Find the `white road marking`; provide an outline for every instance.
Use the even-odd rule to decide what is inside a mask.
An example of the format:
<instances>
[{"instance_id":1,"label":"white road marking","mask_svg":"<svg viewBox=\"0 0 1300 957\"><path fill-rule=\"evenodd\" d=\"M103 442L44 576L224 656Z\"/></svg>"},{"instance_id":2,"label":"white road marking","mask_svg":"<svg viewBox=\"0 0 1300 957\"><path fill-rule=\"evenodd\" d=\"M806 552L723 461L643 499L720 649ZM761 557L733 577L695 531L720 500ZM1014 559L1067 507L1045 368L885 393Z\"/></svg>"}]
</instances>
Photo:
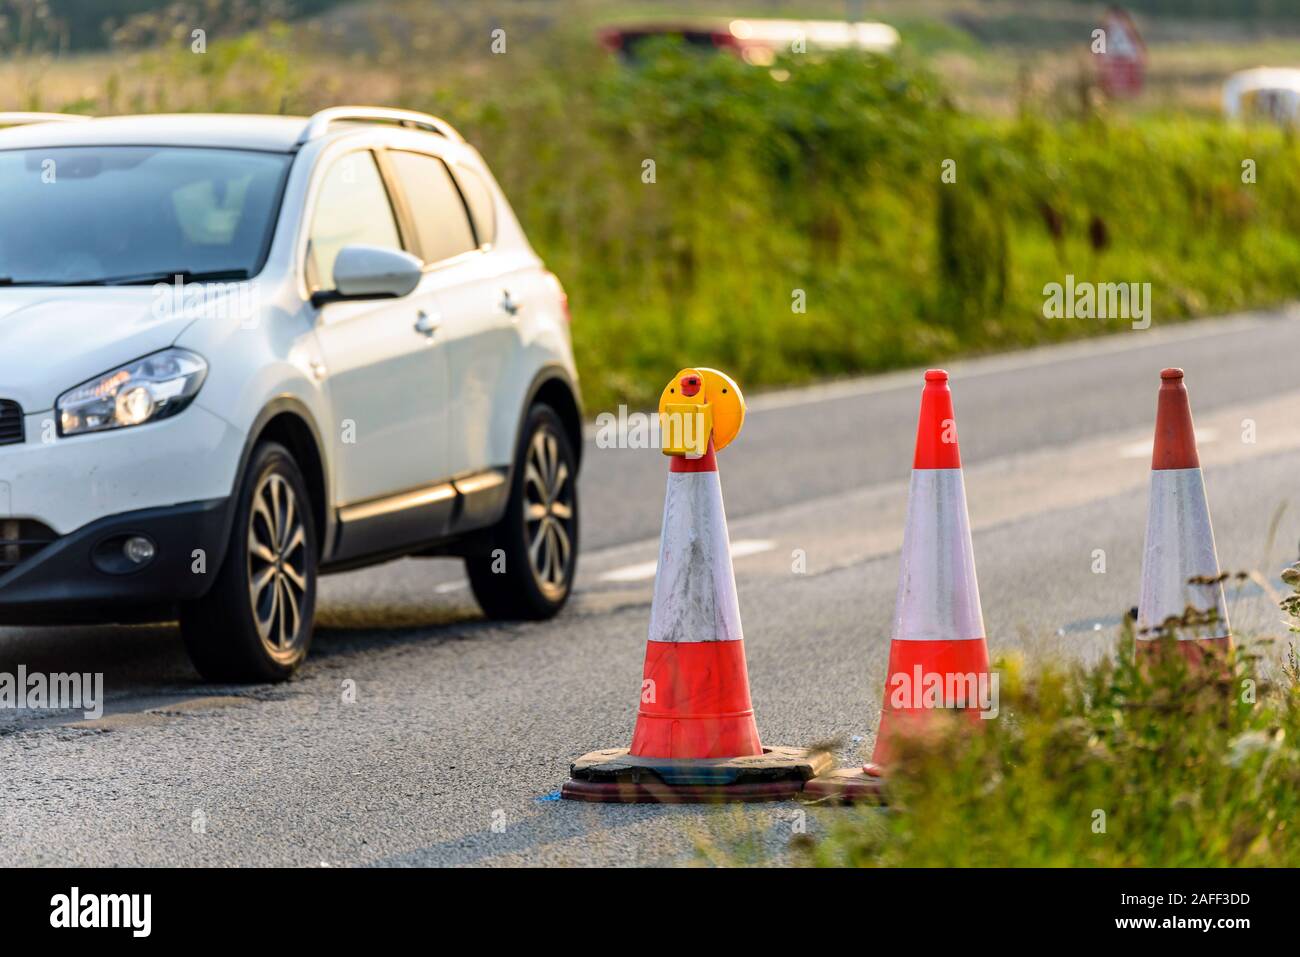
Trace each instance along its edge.
<instances>
[{"instance_id":1,"label":"white road marking","mask_svg":"<svg viewBox=\"0 0 1300 957\"><path fill-rule=\"evenodd\" d=\"M1153 440L1129 444L1121 448L1120 457L1127 459L1149 458L1153 452ZM1219 435L1212 429L1196 429L1194 434L1198 446L1216 441Z\"/></svg>"},{"instance_id":2,"label":"white road marking","mask_svg":"<svg viewBox=\"0 0 1300 957\"><path fill-rule=\"evenodd\" d=\"M454 581L437 585L434 590L436 594L447 594L467 588L467 582L463 581Z\"/></svg>"},{"instance_id":3,"label":"white road marking","mask_svg":"<svg viewBox=\"0 0 1300 957\"><path fill-rule=\"evenodd\" d=\"M600 576L602 581L621 582L633 582L652 578L657 570L657 560L625 566Z\"/></svg>"},{"instance_id":4,"label":"white road marking","mask_svg":"<svg viewBox=\"0 0 1300 957\"><path fill-rule=\"evenodd\" d=\"M657 567L657 560L629 565L618 568L601 576L602 581L625 583L646 580L654 577ZM740 558L769 551L775 547L775 542L770 540L748 539L731 543L731 554L733 559Z\"/></svg>"}]
</instances>

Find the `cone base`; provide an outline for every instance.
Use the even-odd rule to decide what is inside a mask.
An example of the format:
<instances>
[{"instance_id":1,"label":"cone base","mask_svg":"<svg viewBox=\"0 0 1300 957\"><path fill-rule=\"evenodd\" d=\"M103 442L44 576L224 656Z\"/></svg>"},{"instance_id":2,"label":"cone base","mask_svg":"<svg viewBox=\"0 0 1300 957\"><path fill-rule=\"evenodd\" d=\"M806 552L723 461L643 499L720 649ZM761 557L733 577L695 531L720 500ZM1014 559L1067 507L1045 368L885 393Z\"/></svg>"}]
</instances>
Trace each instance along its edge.
<instances>
[{"instance_id":1,"label":"cone base","mask_svg":"<svg viewBox=\"0 0 1300 957\"><path fill-rule=\"evenodd\" d=\"M800 794L804 786L803 780L724 785L669 785L657 780L648 780L641 782L597 782L570 780L561 787L561 798L596 803L716 804L721 803L752 803L787 800Z\"/></svg>"},{"instance_id":2,"label":"cone base","mask_svg":"<svg viewBox=\"0 0 1300 957\"><path fill-rule=\"evenodd\" d=\"M841 768L808 781L803 788L802 796L820 803L839 804L885 805L884 782L878 775L871 774L864 768Z\"/></svg>"},{"instance_id":3,"label":"cone base","mask_svg":"<svg viewBox=\"0 0 1300 957\"><path fill-rule=\"evenodd\" d=\"M562 798L585 801L627 803L686 803L745 802L786 799L799 793L807 780L831 770L832 758L828 752L786 747L767 747L758 755L719 760L646 758L630 754L627 749L609 749L586 754L571 764L571 780L560 789Z\"/></svg>"},{"instance_id":4,"label":"cone base","mask_svg":"<svg viewBox=\"0 0 1300 957\"><path fill-rule=\"evenodd\" d=\"M1186 663L1189 670L1197 673L1218 671L1228 674L1231 669L1230 663L1233 650L1233 641L1230 637L1173 640L1171 653L1181 656ZM1169 644L1160 640L1139 640L1135 642L1139 662L1151 662L1158 661Z\"/></svg>"}]
</instances>

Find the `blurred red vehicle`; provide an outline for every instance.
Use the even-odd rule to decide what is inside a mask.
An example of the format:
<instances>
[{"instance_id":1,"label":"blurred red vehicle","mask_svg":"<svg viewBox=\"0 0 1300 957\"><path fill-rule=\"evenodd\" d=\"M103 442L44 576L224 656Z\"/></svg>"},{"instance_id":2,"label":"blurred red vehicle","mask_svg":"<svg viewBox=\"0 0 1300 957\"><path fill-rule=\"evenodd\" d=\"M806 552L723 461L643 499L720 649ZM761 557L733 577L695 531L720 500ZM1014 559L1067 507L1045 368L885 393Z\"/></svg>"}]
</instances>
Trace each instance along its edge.
<instances>
[{"instance_id":1,"label":"blurred red vehicle","mask_svg":"<svg viewBox=\"0 0 1300 957\"><path fill-rule=\"evenodd\" d=\"M898 32L887 24L870 22L734 19L727 21L698 20L609 26L598 31L598 38L604 47L630 61L638 60L647 42L663 37L678 37L689 47L709 51L727 51L750 63L761 66L771 64L779 52L807 52L850 49L873 53L886 53L898 45Z\"/></svg>"}]
</instances>

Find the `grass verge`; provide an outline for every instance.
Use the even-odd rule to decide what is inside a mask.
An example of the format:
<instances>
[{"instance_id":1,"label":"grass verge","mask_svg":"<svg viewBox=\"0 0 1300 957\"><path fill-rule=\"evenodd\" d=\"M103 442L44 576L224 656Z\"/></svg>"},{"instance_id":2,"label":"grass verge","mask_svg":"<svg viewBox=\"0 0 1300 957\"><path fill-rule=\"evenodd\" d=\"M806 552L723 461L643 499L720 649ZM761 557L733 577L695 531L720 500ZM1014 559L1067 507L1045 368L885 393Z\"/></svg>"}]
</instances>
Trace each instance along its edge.
<instances>
[{"instance_id":1,"label":"grass verge","mask_svg":"<svg viewBox=\"0 0 1300 957\"><path fill-rule=\"evenodd\" d=\"M1046 666L1029 672L1016 659L1000 661L1002 714L972 733L964 726L948 728L927 741L905 743L891 780L892 809L853 809L829 817L826 835L797 842L802 862L826 866L1128 866L1159 867L1296 866L1300 861L1300 682L1294 644L1271 682L1262 677L1259 656L1241 652L1230 678L1189 674L1179 658L1150 669L1134 665L1132 632L1122 635L1116 656L1089 667Z\"/></svg>"}]
</instances>

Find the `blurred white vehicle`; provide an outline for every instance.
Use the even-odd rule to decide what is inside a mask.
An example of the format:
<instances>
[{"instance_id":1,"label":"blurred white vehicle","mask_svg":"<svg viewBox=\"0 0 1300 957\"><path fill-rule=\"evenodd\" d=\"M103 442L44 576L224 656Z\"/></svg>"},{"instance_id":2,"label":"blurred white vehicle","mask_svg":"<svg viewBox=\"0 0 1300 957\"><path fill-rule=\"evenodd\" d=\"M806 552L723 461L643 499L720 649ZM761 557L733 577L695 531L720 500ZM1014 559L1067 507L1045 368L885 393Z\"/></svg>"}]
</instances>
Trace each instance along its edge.
<instances>
[{"instance_id":1,"label":"blurred white vehicle","mask_svg":"<svg viewBox=\"0 0 1300 957\"><path fill-rule=\"evenodd\" d=\"M1223 91L1223 108L1228 118L1236 120L1263 119L1282 125L1294 125L1300 122L1300 69L1288 68L1256 68L1235 73L1226 81Z\"/></svg>"}]
</instances>

